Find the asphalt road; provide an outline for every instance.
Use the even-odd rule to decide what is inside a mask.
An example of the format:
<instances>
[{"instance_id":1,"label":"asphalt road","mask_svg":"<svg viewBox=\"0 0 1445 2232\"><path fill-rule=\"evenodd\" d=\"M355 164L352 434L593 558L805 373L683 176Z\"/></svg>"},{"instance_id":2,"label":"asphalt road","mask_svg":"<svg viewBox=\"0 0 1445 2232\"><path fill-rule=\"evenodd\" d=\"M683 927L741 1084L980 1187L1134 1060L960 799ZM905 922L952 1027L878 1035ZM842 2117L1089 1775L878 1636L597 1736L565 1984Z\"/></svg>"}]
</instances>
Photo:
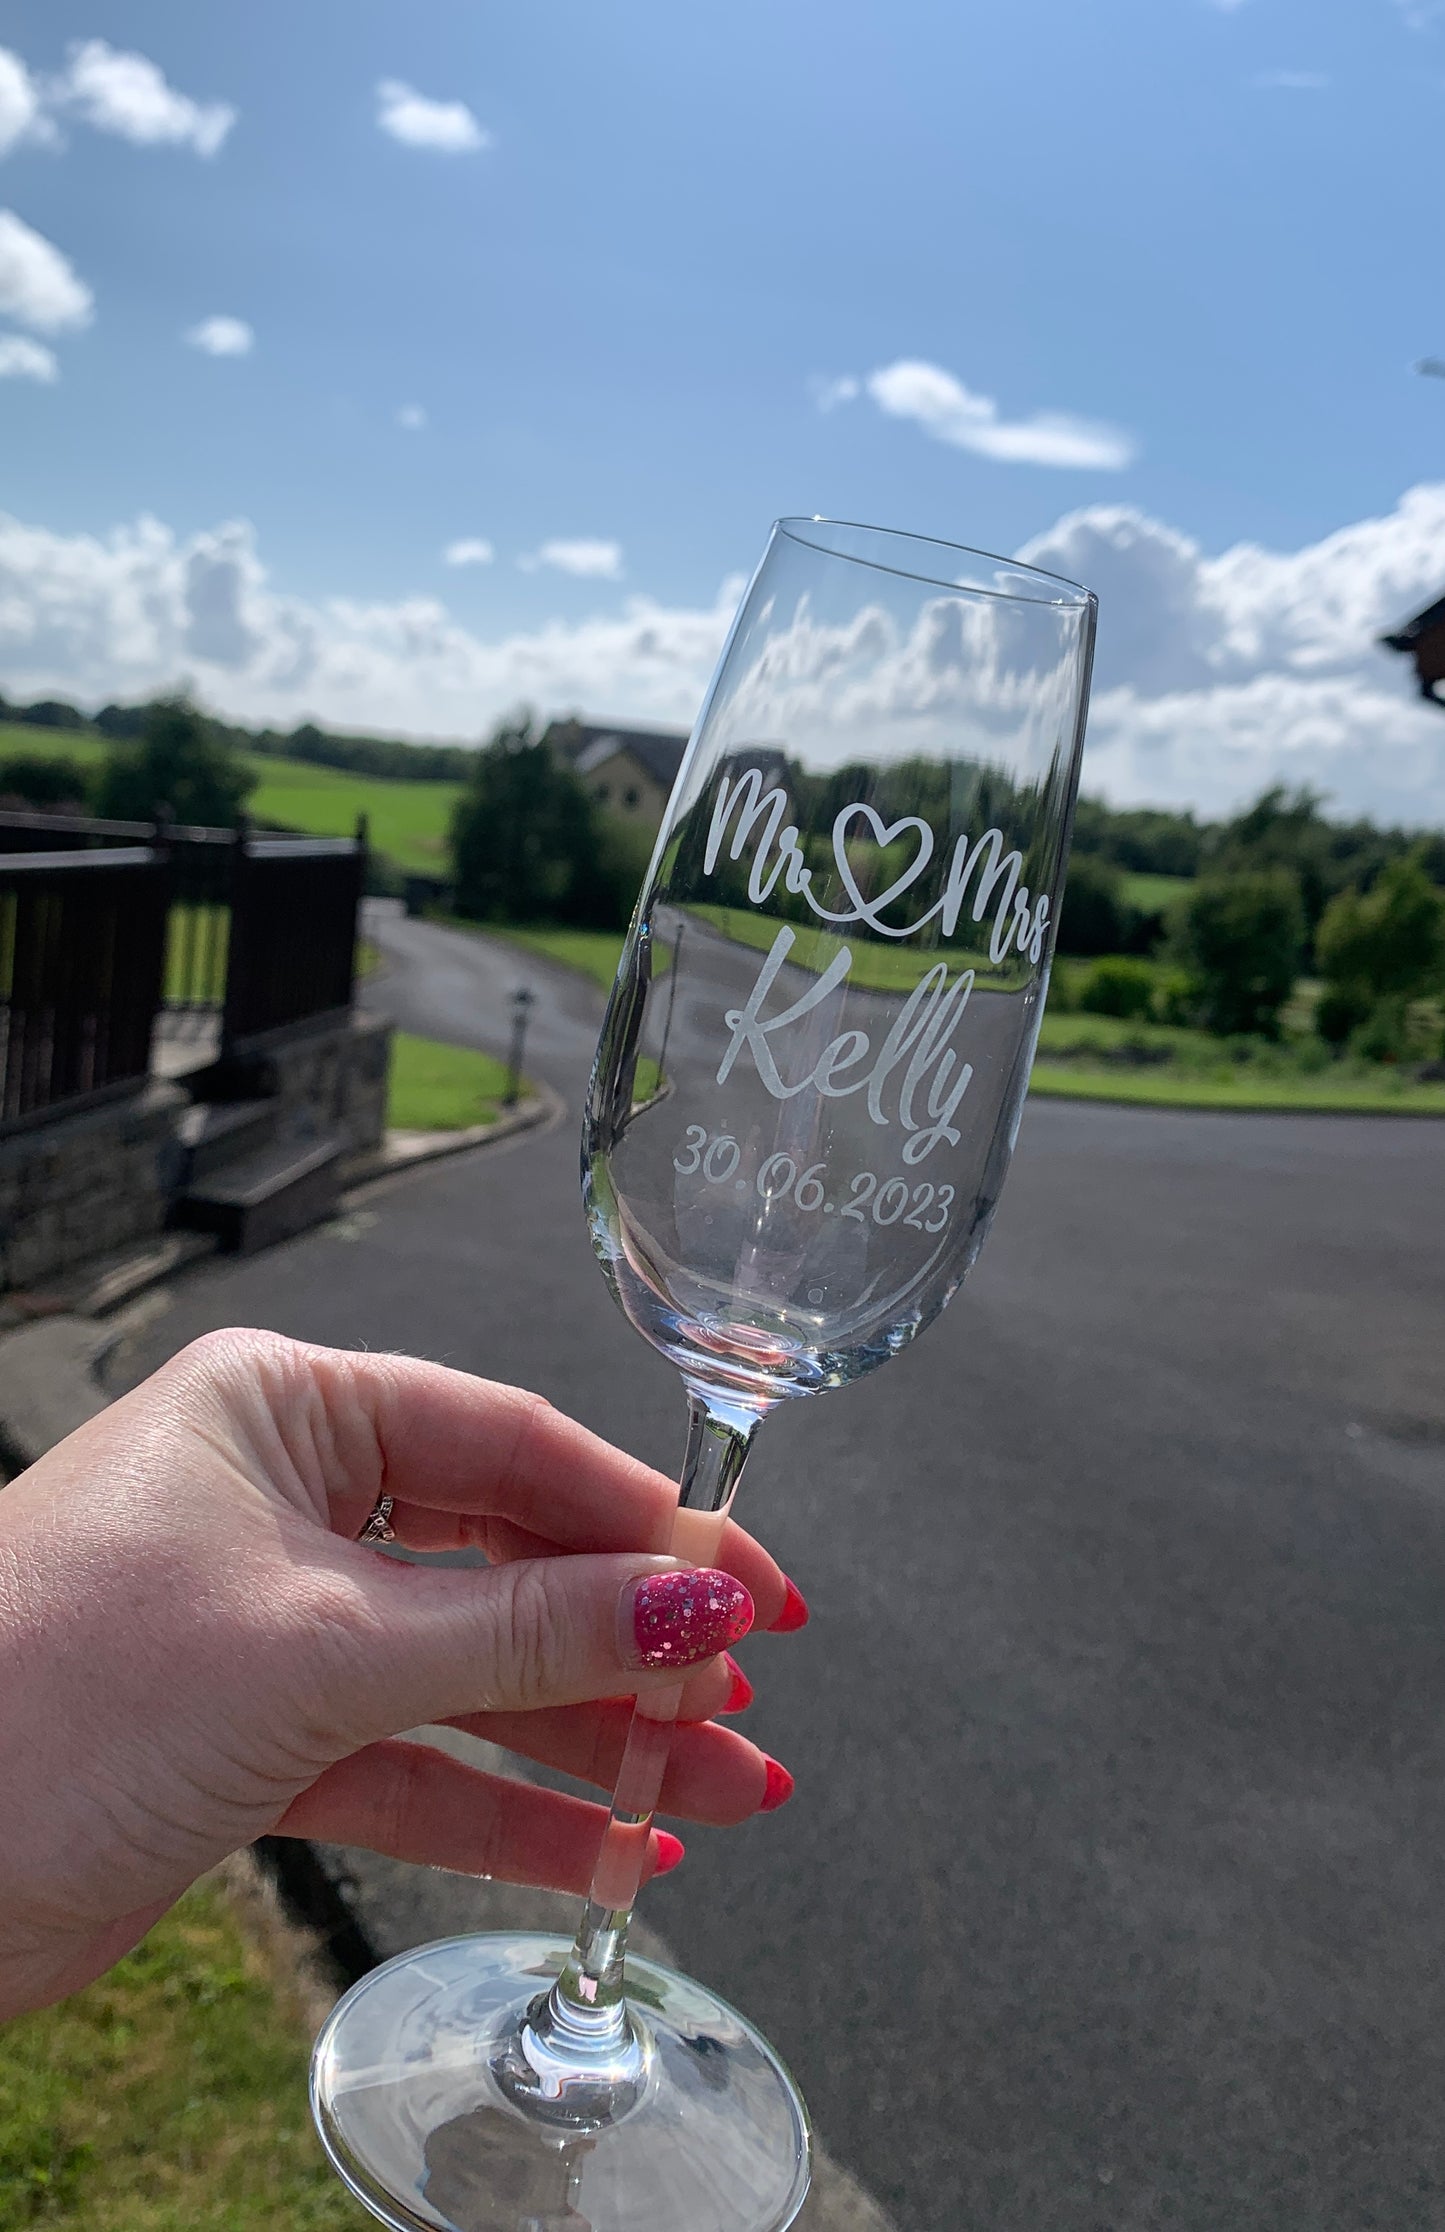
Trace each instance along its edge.
<instances>
[{"instance_id":1,"label":"asphalt road","mask_svg":"<svg viewBox=\"0 0 1445 2232\"><path fill-rule=\"evenodd\" d=\"M691 1965L755 2016L796 2068L827 2144L909 2232L1126 2232L1445 2227L1445 1124L1421 1121L1194 1116L1041 1101L1030 1106L995 1233L969 1286L927 1338L869 1381L771 1420L753 1462L745 1507L815 1606L806 1634L743 1646L760 1688L754 1732L798 1771L793 1805L738 1832L691 1834L688 1865L649 1893L649 1914ZM530 1384L654 1462L676 1461L682 1416L676 1383L616 1314L584 1243L571 1123L393 1181L337 1226L186 1282L144 1340L146 1367L207 1326L248 1320L342 1345L400 1346ZM454 934L389 921L380 932L399 962L368 994L415 1028L500 1044L517 962ZM577 1104L600 1002L540 968L533 1064Z\"/></svg>"}]
</instances>

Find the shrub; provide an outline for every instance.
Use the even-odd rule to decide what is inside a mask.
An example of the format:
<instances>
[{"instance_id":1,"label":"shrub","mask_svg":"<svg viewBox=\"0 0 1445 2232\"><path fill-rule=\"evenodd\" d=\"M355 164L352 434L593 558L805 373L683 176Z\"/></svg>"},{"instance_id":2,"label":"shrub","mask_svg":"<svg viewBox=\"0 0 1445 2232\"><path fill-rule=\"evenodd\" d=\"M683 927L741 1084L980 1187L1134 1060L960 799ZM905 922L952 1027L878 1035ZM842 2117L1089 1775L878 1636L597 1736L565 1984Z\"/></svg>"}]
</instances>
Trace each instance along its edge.
<instances>
[{"instance_id":1,"label":"shrub","mask_svg":"<svg viewBox=\"0 0 1445 2232\"><path fill-rule=\"evenodd\" d=\"M1085 1012L1131 1020L1145 1019L1152 1013L1155 987L1153 970L1146 961L1116 955L1098 959L1085 974L1079 990L1078 1005Z\"/></svg>"},{"instance_id":2,"label":"shrub","mask_svg":"<svg viewBox=\"0 0 1445 2232\"><path fill-rule=\"evenodd\" d=\"M1180 922L1182 956L1198 986L1200 1021L1216 1035L1255 1034L1274 1039L1279 1033L1279 1012L1291 993L1303 953L1305 924L1297 877L1285 868L1203 879L1193 890Z\"/></svg>"},{"instance_id":3,"label":"shrub","mask_svg":"<svg viewBox=\"0 0 1445 2232\"><path fill-rule=\"evenodd\" d=\"M21 753L0 759L0 795L21 798L27 807L42 811L61 806L83 806L88 798L90 778L82 763L67 757L51 758Z\"/></svg>"},{"instance_id":4,"label":"shrub","mask_svg":"<svg viewBox=\"0 0 1445 2232\"><path fill-rule=\"evenodd\" d=\"M1189 1027L1195 1023L1199 1013L1201 998L1200 989L1194 978L1185 970L1176 968L1157 973L1155 980L1154 1014L1159 1023L1176 1027Z\"/></svg>"}]
</instances>

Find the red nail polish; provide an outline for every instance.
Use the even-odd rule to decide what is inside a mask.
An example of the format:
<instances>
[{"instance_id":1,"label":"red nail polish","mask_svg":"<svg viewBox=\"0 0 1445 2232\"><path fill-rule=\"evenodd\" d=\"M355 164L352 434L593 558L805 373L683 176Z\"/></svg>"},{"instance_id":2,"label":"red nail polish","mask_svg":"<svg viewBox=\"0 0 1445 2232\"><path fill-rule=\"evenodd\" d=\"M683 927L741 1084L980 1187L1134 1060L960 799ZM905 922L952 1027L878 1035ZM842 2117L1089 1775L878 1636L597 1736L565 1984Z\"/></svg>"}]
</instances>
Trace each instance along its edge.
<instances>
[{"instance_id":1,"label":"red nail polish","mask_svg":"<svg viewBox=\"0 0 1445 2232\"><path fill-rule=\"evenodd\" d=\"M753 1703L755 1695L754 1687L742 1669L730 1654L724 1654L731 1677L731 1685L726 1701L720 1709L723 1714L731 1715L742 1712Z\"/></svg>"},{"instance_id":2,"label":"red nail polish","mask_svg":"<svg viewBox=\"0 0 1445 2232\"><path fill-rule=\"evenodd\" d=\"M630 1585L622 1600L626 1612L630 1592L631 1638L624 1636L623 1653L634 1665L685 1668L710 1659L750 1630L754 1614L753 1600L743 1585L719 1570L705 1568L650 1575Z\"/></svg>"},{"instance_id":3,"label":"red nail polish","mask_svg":"<svg viewBox=\"0 0 1445 2232\"><path fill-rule=\"evenodd\" d=\"M810 1616L806 1601L791 1579L786 1579L786 1596L783 1610L770 1624L768 1632L785 1633L795 1632L807 1624Z\"/></svg>"},{"instance_id":4,"label":"red nail polish","mask_svg":"<svg viewBox=\"0 0 1445 2232\"><path fill-rule=\"evenodd\" d=\"M764 1797L758 1810L762 1812L771 1812L778 1809L790 1799L795 1787L795 1779L778 1761L768 1758L766 1762L766 1780Z\"/></svg>"},{"instance_id":5,"label":"red nail polish","mask_svg":"<svg viewBox=\"0 0 1445 2232\"><path fill-rule=\"evenodd\" d=\"M656 1863L653 1871L654 1877L668 1873L679 1865L685 1854L685 1847L680 1839L665 1831L659 1830L654 1832L656 1851Z\"/></svg>"}]
</instances>

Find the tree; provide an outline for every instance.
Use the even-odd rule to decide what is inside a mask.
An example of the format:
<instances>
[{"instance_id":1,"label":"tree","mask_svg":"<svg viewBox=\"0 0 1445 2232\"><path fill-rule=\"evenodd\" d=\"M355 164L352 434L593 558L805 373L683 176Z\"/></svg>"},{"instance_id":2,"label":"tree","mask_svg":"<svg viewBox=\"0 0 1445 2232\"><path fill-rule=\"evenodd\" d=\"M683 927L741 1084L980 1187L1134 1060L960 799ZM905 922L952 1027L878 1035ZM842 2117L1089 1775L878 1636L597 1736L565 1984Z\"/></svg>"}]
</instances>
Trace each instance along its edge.
<instances>
[{"instance_id":1,"label":"tree","mask_svg":"<svg viewBox=\"0 0 1445 2232\"><path fill-rule=\"evenodd\" d=\"M1069 956L1090 956L1117 953L1129 943L1133 912L1124 899L1122 879L1118 871L1099 857L1075 856L1068 873L1063 901L1059 916L1058 949Z\"/></svg>"},{"instance_id":2,"label":"tree","mask_svg":"<svg viewBox=\"0 0 1445 2232\"><path fill-rule=\"evenodd\" d=\"M552 921L610 927L625 917L603 855L602 835L591 803L576 776L537 737L529 715L501 726L476 758L472 778L454 811L451 834L456 911L475 920L522 923Z\"/></svg>"},{"instance_id":3,"label":"tree","mask_svg":"<svg viewBox=\"0 0 1445 2232\"><path fill-rule=\"evenodd\" d=\"M1222 1036L1248 1032L1277 1038L1280 1010L1290 996L1305 948L1305 922L1298 880L1290 870L1280 867L1257 872L1204 878L1195 886L1180 922L1181 955L1197 987L1203 1027Z\"/></svg>"},{"instance_id":4,"label":"tree","mask_svg":"<svg viewBox=\"0 0 1445 2232\"><path fill-rule=\"evenodd\" d=\"M1331 901L1320 923L1315 946L1324 985L1315 1020L1321 1036L1339 1044L1364 1023L1381 1003L1403 1004L1445 985L1445 894L1431 880L1418 853L1388 864L1368 895L1351 886Z\"/></svg>"},{"instance_id":5,"label":"tree","mask_svg":"<svg viewBox=\"0 0 1445 2232\"><path fill-rule=\"evenodd\" d=\"M104 817L147 821L161 808L168 808L178 823L214 826L233 826L256 778L207 718L182 697L159 700L148 707L140 742L115 748L105 762L97 792L97 811Z\"/></svg>"}]
</instances>

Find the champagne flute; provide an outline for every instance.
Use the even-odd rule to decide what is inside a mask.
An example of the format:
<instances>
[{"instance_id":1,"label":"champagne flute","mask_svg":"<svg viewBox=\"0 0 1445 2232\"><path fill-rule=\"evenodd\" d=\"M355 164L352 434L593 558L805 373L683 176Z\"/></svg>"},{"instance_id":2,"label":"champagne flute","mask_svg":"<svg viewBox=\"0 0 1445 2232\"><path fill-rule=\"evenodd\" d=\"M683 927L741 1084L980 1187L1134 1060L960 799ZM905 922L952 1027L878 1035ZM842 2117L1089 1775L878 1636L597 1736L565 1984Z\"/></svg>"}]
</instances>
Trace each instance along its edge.
<instances>
[{"instance_id":1,"label":"champagne flute","mask_svg":"<svg viewBox=\"0 0 1445 2232\"><path fill-rule=\"evenodd\" d=\"M626 1317L681 1372L690 1414L672 1551L695 1566L711 1565L758 1425L779 1402L855 1381L905 1348L956 1292L984 1242L1015 1142L1047 986L1082 747L1097 606L1087 589L1024 566L921 537L817 519L779 521L739 611L664 817L602 1030L583 1130L583 1193L596 1256ZM811 2144L805 2106L780 2058L739 2013L702 1985L626 1954L626 1936L682 1686L639 1699L592 1888L572 1946L536 1934L451 1940L390 1962L353 1988L317 2040L312 2101L332 2163L377 2217L402 2232L784 2232L807 2196Z\"/></svg>"}]
</instances>

